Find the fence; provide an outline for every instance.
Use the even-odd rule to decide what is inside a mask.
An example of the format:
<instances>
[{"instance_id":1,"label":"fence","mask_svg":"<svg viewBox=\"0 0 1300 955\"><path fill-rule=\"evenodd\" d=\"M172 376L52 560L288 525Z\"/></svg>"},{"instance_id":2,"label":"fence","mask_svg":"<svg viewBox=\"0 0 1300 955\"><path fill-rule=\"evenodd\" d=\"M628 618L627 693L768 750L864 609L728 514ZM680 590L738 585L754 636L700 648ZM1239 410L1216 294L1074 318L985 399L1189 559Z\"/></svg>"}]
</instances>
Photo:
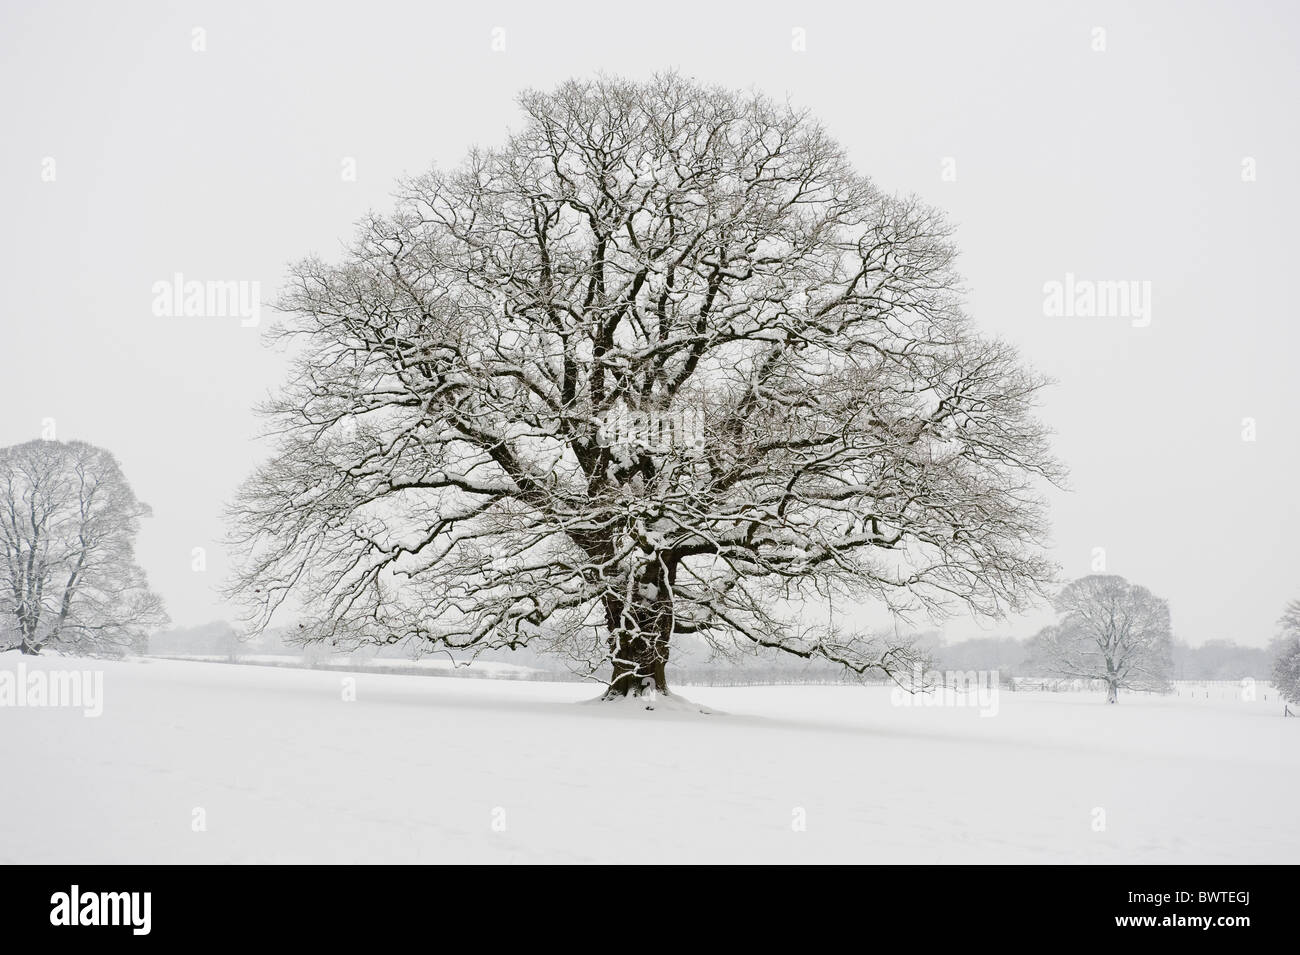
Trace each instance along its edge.
<instances>
[{"instance_id":1,"label":"fence","mask_svg":"<svg viewBox=\"0 0 1300 955\"><path fill-rule=\"evenodd\" d=\"M1174 682L1174 693L1179 696L1195 699L1218 700L1235 700L1241 702L1283 702L1279 692L1271 682L1248 678L1239 680L1178 681Z\"/></svg>"},{"instance_id":2,"label":"fence","mask_svg":"<svg viewBox=\"0 0 1300 955\"><path fill-rule=\"evenodd\" d=\"M1140 692L1182 697L1187 699L1228 700L1240 702L1282 702L1279 692L1270 682L1248 678L1239 680L1187 680L1171 681L1167 689L1126 689L1122 692ZM1006 688L1015 691L1068 692L1104 692L1107 688L1104 680L1090 680L1016 677L1003 682Z\"/></svg>"}]
</instances>

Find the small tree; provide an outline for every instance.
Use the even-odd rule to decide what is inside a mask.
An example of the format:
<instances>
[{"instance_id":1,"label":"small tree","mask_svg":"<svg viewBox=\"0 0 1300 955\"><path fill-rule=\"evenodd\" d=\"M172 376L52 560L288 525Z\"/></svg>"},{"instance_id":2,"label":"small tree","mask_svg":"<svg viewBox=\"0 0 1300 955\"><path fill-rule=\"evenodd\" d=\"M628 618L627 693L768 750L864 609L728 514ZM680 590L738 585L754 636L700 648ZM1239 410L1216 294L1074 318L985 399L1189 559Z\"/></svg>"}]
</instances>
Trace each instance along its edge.
<instances>
[{"instance_id":1,"label":"small tree","mask_svg":"<svg viewBox=\"0 0 1300 955\"><path fill-rule=\"evenodd\" d=\"M1054 598L1053 605L1060 615L1058 623L1039 632L1032 645L1033 660L1057 676L1074 679L1101 680L1107 685L1107 703L1117 703L1119 689L1167 689L1172 667L1172 635L1168 604L1143 587L1132 584L1119 575L1091 575L1071 582Z\"/></svg>"},{"instance_id":2,"label":"small tree","mask_svg":"<svg viewBox=\"0 0 1300 955\"><path fill-rule=\"evenodd\" d=\"M1300 600L1290 602L1279 623L1280 632L1274 643L1275 656L1272 668L1271 680L1286 701L1300 704Z\"/></svg>"},{"instance_id":3,"label":"small tree","mask_svg":"<svg viewBox=\"0 0 1300 955\"><path fill-rule=\"evenodd\" d=\"M10 623L19 650L33 655L46 645L81 651L125 650L141 647L149 629L167 621L159 598L149 590L143 570L135 563L134 544L140 520L151 512L136 499L112 453L82 442L34 441L0 450L0 612Z\"/></svg>"}]
</instances>

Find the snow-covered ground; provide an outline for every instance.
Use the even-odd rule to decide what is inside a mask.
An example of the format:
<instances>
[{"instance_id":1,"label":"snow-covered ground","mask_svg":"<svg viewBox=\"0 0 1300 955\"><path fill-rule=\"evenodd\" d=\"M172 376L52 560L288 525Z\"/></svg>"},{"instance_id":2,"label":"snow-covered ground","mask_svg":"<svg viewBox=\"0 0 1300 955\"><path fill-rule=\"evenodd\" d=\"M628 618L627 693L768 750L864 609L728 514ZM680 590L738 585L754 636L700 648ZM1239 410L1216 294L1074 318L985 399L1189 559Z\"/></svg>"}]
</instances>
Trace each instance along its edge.
<instances>
[{"instance_id":1,"label":"snow-covered ground","mask_svg":"<svg viewBox=\"0 0 1300 955\"><path fill-rule=\"evenodd\" d=\"M0 656L0 671L102 669L103 713L95 719L74 708L0 706L0 863L250 862L898 862L1289 863L1300 857L1300 719L1282 719L1277 702L1127 696L1108 708L1097 694L1003 692L991 718L975 707L899 706L888 688L826 687L690 688L689 697L711 709L589 704L598 689L580 684L461 680L155 660L119 662Z\"/></svg>"},{"instance_id":2,"label":"snow-covered ground","mask_svg":"<svg viewBox=\"0 0 1300 955\"><path fill-rule=\"evenodd\" d=\"M399 657L374 657L364 660L358 660L342 654L311 659L300 655L276 654L239 654L233 661L229 655L213 654L163 655L156 659L310 668L317 666L324 668L345 668L360 671L397 669L463 676L502 678L520 678L539 673L536 668L504 662L487 660L458 661L442 657L414 659Z\"/></svg>"}]
</instances>

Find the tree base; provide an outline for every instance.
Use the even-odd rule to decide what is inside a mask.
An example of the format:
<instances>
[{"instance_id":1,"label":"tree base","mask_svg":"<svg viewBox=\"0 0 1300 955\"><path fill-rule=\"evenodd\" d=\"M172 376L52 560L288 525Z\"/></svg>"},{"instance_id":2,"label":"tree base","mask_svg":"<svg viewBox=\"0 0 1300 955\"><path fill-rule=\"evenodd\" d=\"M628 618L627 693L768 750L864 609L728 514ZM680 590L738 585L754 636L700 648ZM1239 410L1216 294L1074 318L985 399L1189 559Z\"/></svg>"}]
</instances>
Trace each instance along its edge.
<instances>
[{"instance_id":1,"label":"tree base","mask_svg":"<svg viewBox=\"0 0 1300 955\"><path fill-rule=\"evenodd\" d=\"M675 693L669 692L645 692L631 695L611 692L608 688L603 694L585 701L587 704L631 710L714 715L715 711Z\"/></svg>"},{"instance_id":2,"label":"tree base","mask_svg":"<svg viewBox=\"0 0 1300 955\"><path fill-rule=\"evenodd\" d=\"M673 696L665 687L661 688L656 686L653 680L648 678L643 681L633 681L625 678L613 682L601 696L600 700L605 702L616 701L645 701L647 709L653 709L655 701Z\"/></svg>"},{"instance_id":3,"label":"tree base","mask_svg":"<svg viewBox=\"0 0 1300 955\"><path fill-rule=\"evenodd\" d=\"M602 698L607 700L653 698L670 695L663 666L659 665L652 667L646 667L639 670L625 669L616 669Z\"/></svg>"}]
</instances>

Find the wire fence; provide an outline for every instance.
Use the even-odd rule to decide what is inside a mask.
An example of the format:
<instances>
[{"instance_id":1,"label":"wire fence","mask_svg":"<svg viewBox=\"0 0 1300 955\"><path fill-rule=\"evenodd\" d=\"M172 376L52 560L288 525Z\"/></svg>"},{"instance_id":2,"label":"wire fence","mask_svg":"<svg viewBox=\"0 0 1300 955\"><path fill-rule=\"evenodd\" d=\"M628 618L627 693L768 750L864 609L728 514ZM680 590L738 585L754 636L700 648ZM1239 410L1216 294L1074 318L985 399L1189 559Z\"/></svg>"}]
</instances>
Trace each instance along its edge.
<instances>
[{"instance_id":1,"label":"wire fence","mask_svg":"<svg viewBox=\"0 0 1300 955\"><path fill-rule=\"evenodd\" d=\"M1135 692L1179 697L1191 700L1208 700L1273 703L1282 702L1282 698L1276 687L1269 681L1245 678L1237 680L1176 680L1163 687L1127 688L1122 692ZM1002 683L1005 688L1019 692L1033 691L1044 692L1104 692L1107 684L1102 680L1093 680L1016 677Z\"/></svg>"}]
</instances>

